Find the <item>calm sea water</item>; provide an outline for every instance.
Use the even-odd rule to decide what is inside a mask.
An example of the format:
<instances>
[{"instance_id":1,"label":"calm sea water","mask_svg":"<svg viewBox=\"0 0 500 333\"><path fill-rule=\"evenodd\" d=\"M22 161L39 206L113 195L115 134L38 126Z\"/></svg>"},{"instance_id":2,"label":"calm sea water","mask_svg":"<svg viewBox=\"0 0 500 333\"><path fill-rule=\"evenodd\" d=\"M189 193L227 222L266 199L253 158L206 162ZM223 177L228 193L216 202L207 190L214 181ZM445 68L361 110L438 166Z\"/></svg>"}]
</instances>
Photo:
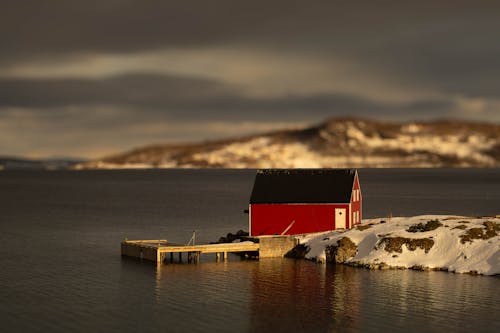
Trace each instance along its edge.
<instances>
[{"instance_id":1,"label":"calm sea water","mask_svg":"<svg viewBox=\"0 0 500 333\"><path fill-rule=\"evenodd\" d=\"M253 183L254 170L150 170L146 171L86 171L82 172L0 171L0 325L2 332L154 332L219 332L372 331L441 332L500 331L500 279L496 277L472 276L438 272L394 271L375 271L286 259L245 261L232 256L228 262L216 263L213 257L206 255L198 265L188 264L159 265L121 257L119 245L123 238L166 238L171 242L186 243L196 229L199 243L212 241L227 233L247 228L247 217L244 213ZM424 214L447 214L486 215L500 213L500 169L416 170L359 170L364 193L364 218Z\"/></svg>"}]
</instances>

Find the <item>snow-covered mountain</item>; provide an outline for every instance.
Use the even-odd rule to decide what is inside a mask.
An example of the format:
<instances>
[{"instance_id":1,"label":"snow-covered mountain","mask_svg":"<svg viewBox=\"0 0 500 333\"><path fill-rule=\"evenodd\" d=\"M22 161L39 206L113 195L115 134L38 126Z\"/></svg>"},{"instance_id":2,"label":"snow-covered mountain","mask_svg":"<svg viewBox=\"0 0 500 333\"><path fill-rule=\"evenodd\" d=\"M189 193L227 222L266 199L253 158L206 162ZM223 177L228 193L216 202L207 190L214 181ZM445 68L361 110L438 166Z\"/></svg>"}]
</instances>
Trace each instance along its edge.
<instances>
[{"instance_id":1,"label":"snow-covered mountain","mask_svg":"<svg viewBox=\"0 0 500 333\"><path fill-rule=\"evenodd\" d=\"M180 145L169 144L149 146L79 165L77 168L148 168L152 167L171 168L197 168L212 167L235 168L312 168L331 167L335 168L354 167L500 167L500 125L496 124L454 121L392 123L361 119L344 118L329 120L317 126L296 130L281 131L235 139Z\"/></svg>"}]
</instances>

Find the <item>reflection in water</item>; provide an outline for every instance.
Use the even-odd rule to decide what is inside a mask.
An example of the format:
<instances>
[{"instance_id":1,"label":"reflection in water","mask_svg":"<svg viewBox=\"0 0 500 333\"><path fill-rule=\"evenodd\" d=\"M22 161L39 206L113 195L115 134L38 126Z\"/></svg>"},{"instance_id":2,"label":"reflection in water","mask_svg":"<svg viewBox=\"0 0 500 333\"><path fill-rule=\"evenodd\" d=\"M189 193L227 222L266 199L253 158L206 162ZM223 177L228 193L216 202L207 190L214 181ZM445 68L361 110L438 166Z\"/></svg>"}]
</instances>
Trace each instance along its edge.
<instances>
[{"instance_id":1,"label":"reflection in water","mask_svg":"<svg viewBox=\"0 0 500 333\"><path fill-rule=\"evenodd\" d=\"M332 291L329 295L329 298L332 310L332 319L335 327L350 328L355 328L359 327L360 311L360 294L361 274L349 274L350 268L343 266L334 266L333 272L331 268L329 274L334 276L334 279L330 279L331 283L330 287Z\"/></svg>"},{"instance_id":2,"label":"reflection in water","mask_svg":"<svg viewBox=\"0 0 500 333\"><path fill-rule=\"evenodd\" d=\"M156 322L153 327L159 327L176 331L230 331L267 332L298 331L335 332L339 331L362 332L378 331L437 332L445 330L466 331L479 328L483 331L500 331L500 322L494 313L498 308L497 301L500 296L498 278L455 274L440 272L420 272L405 270L372 271L344 266L323 265L301 260L281 259L262 259L258 261L203 262L199 264L170 264L157 266L154 291L148 297L146 288L145 300L152 297L151 308Z\"/></svg>"},{"instance_id":3,"label":"reflection in water","mask_svg":"<svg viewBox=\"0 0 500 333\"><path fill-rule=\"evenodd\" d=\"M362 297L360 301L360 310L361 327L363 331L384 329L393 330L403 330L411 332L422 331L441 331L449 329L456 331L472 330L481 327L486 331L495 331L500 328L500 321L491 315L490 309L497 309L497 301L500 296L497 278L454 274L439 272L417 272L409 270L369 271L362 270L358 273L362 278L359 290Z\"/></svg>"},{"instance_id":4,"label":"reflection in water","mask_svg":"<svg viewBox=\"0 0 500 333\"><path fill-rule=\"evenodd\" d=\"M415 332L451 330L458 331L471 330L480 327L486 331L499 331L500 323L496 316L491 316L491 309L498 309L497 301L500 296L497 278L462 275L438 272L395 271L372 271L344 266L322 265L302 261L284 260L262 260L253 268L252 281L250 318L251 332L297 330L326 332L333 331L371 331L390 330Z\"/></svg>"},{"instance_id":5,"label":"reflection in water","mask_svg":"<svg viewBox=\"0 0 500 333\"><path fill-rule=\"evenodd\" d=\"M339 327L350 329L356 328L359 315L359 292L355 287L358 282L356 273L352 276L345 274L343 266L320 265L311 262L282 259L268 259L259 261L252 275L252 281L251 310L250 319L252 331L281 331L285 329L321 332L334 330ZM335 273L337 269L342 270L340 274Z\"/></svg>"},{"instance_id":6,"label":"reflection in water","mask_svg":"<svg viewBox=\"0 0 500 333\"><path fill-rule=\"evenodd\" d=\"M245 331L248 320L248 298L251 293L249 286L250 281L249 276L256 261L240 261L234 258L228 262L203 261L197 264L180 263L157 265L156 278L155 298L157 303L155 311L162 314L160 326L170 331L206 332L211 331Z\"/></svg>"}]
</instances>

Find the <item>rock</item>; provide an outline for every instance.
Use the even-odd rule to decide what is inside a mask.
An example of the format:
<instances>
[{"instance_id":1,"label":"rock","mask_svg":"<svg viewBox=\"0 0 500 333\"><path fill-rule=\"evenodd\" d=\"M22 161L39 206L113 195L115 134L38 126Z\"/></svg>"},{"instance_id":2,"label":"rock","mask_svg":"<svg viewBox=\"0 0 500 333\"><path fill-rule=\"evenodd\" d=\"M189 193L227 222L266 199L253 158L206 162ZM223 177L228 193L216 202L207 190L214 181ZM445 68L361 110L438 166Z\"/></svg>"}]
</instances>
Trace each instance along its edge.
<instances>
[{"instance_id":1,"label":"rock","mask_svg":"<svg viewBox=\"0 0 500 333\"><path fill-rule=\"evenodd\" d=\"M306 254L309 252L310 248L307 246L303 244L299 244L296 246L291 250L287 253L286 252L285 257L289 258L300 259L304 259Z\"/></svg>"},{"instance_id":2,"label":"rock","mask_svg":"<svg viewBox=\"0 0 500 333\"><path fill-rule=\"evenodd\" d=\"M410 268L410 269L422 271L429 271L430 269L431 268L421 265L415 265L411 267Z\"/></svg>"},{"instance_id":3,"label":"rock","mask_svg":"<svg viewBox=\"0 0 500 333\"><path fill-rule=\"evenodd\" d=\"M249 236L249 233L245 231L240 229L240 230L237 231L236 236L240 237Z\"/></svg>"},{"instance_id":4,"label":"rock","mask_svg":"<svg viewBox=\"0 0 500 333\"><path fill-rule=\"evenodd\" d=\"M225 238L224 236L220 237L217 243L231 243L237 241L249 240L248 239L249 233L242 230L238 230L236 234L228 233Z\"/></svg>"},{"instance_id":5,"label":"rock","mask_svg":"<svg viewBox=\"0 0 500 333\"><path fill-rule=\"evenodd\" d=\"M334 263L344 263L353 257L357 254L358 249L355 243L348 237L344 237L337 241L337 245L332 245L328 246L325 250L326 256L326 261Z\"/></svg>"},{"instance_id":6,"label":"rock","mask_svg":"<svg viewBox=\"0 0 500 333\"><path fill-rule=\"evenodd\" d=\"M387 270L391 268L391 266L383 262L379 264L379 269L382 270Z\"/></svg>"}]
</instances>

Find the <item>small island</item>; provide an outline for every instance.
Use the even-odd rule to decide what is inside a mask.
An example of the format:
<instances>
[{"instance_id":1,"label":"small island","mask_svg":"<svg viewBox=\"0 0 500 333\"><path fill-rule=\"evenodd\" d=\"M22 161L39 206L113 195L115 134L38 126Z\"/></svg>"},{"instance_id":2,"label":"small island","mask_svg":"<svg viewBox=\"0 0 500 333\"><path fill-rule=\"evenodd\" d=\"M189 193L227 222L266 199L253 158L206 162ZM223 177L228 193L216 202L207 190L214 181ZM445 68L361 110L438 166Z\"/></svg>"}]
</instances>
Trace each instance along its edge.
<instances>
[{"instance_id":1,"label":"small island","mask_svg":"<svg viewBox=\"0 0 500 333\"><path fill-rule=\"evenodd\" d=\"M472 217L445 215L423 215L411 217L394 217L387 219L376 218L363 220L362 224L352 229L344 231L340 230L306 235L299 237L300 246L293 251L295 255L320 262L329 262L373 269L402 269L433 270L486 275L500 275L500 216Z\"/></svg>"}]
</instances>

